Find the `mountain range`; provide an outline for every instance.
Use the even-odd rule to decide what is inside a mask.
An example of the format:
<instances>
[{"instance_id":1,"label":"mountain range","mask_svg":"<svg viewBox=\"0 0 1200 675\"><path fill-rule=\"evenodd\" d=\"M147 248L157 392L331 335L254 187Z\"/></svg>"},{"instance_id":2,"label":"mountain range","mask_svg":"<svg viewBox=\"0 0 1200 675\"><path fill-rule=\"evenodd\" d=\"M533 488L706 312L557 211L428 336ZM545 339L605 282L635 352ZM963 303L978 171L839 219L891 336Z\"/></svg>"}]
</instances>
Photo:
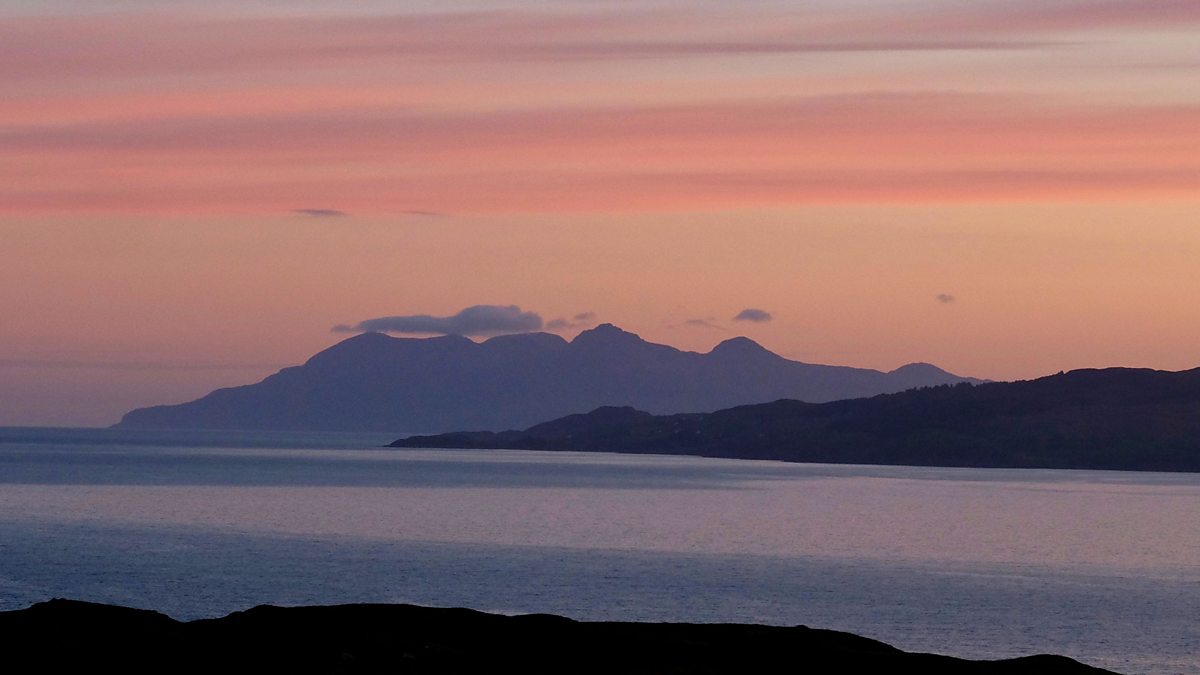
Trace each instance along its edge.
<instances>
[{"instance_id":1,"label":"mountain range","mask_svg":"<svg viewBox=\"0 0 1200 675\"><path fill-rule=\"evenodd\" d=\"M678 454L803 462L978 467L1200 471L1200 369L1176 372L1121 368L1076 370L1028 381L946 385L872 397L818 404L789 400L735 407L706 414L655 415L629 407L606 407L542 423L522 431L453 433L397 440L393 447L496 448Z\"/></svg>"},{"instance_id":2,"label":"mountain range","mask_svg":"<svg viewBox=\"0 0 1200 675\"><path fill-rule=\"evenodd\" d=\"M785 398L816 402L871 396L917 387L980 381L955 375L928 364L913 363L889 372L849 367L810 364L786 359L741 336L724 341L707 353L690 352L646 341L611 324L602 324L569 340L549 333L511 334L476 342L465 337L399 338L369 332L352 337L319 352L302 365L286 368L255 384L221 389L191 402L132 410L115 426L124 428L434 432L458 429L493 430L512 429L603 406L630 406L656 414L703 412Z\"/></svg>"}]
</instances>

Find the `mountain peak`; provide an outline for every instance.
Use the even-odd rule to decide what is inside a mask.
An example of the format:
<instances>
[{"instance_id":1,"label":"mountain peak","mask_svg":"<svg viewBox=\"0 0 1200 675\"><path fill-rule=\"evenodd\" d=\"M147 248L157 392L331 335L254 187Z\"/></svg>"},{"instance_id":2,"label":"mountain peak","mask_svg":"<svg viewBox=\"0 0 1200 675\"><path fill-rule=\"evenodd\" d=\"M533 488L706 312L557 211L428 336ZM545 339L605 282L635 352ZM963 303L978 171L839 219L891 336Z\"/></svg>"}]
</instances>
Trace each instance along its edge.
<instances>
[{"instance_id":1,"label":"mountain peak","mask_svg":"<svg viewBox=\"0 0 1200 675\"><path fill-rule=\"evenodd\" d=\"M348 338L342 341L344 343L384 343L395 339L383 332L375 331L366 331Z\"/></svg>"},{"instance_id":2,"label":"mountain peak","mask_svg":"<svg viewBox=\"0 0 1200 675\"><path fill-rule=\"evenodd\" d=\"M596 432L601 430L652 419L653 415L630 406L602 406L587 413L575 414L533 426L527 432L537 434L583 434Z\"/></svg>"},{"instance_id":3,"label":"mountain peak","mask_svg":"<svg viewBox=\"0 0 1200 675\"><path fill-rule=\"evenodd\" d=\"M385 349L397 340L381 332L368 331L347 338L325 349L309 358L308 363L319 362L333 358L341 358L347 355L357 355L374 353L381 349Z\"/></svg>"},{"instance_id":4,"label":"mountain peak","mask_svg":"<svg viewBox=\"0 0 1200 675\"><path fill-rule=\"evenodd\" d=\"M587 346L594 345L621 345L643 343L642 337L624 330L610 323L603 323L591 329L583 331L575 337L570 344Z\"/></svg>"},{"instance_id":5,"label":"mountain peak","mask_svg":"<svg viewBox=\"0 0 1200 675\"><path fill-rule=\"evenodd\" d=\"M756 356L761 355L777 356L752 339L743 336L739 336L725 340L715 346L709 353L715 355Z\"/></svg>"},{"instance_id":6,"label":"mountain peak","mask_svg":"<svg viewBox=\"0 0 1200 675\"><path fill-rule=\"evenodd\" d=\"M925 362L913 362L902 366L893 370L888 373L894 375L898 374L911 375L949 375L946 371L932 364Z\"/></svg>"},{"instance_id":7,"label":"mountain peak","mask_svg":"<svg viewBox=\"0 0 1200 675\"><path fill-rule=\"evenodd\" d=\"M930 363L922 362L913 362L900 367L887 373L888 377L899 386L906 388L932 386L965 382L973 384L979 384L986 381L973 378L963 378Z\"/></svg>"},{"instance_id":8,"label":"mountain peak","mask_svg":"<svg viewBox=\"0 0 1200 675\"><path fill-rule=\"evenodd\" d=\"M627 331L626 331L611 323L606 322L599 324L593 328L581 332L580 334L601 334L624 335L636 335Z\"/></svg>"}]
</instances>

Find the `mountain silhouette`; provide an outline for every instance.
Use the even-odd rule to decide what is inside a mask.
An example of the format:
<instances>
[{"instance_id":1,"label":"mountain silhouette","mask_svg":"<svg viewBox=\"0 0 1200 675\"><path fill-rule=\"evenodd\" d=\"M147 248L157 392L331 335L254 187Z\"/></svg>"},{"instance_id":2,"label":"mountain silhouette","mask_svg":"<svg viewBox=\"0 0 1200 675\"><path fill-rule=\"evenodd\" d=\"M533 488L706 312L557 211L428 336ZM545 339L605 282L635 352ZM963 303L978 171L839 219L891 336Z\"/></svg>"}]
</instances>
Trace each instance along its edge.
<instances>
[{"instance_id":1,"label":"mountain silhouette","mask_svg":"<svg viewBox=\"0 0 1200 675\"><path fill-rule=\"evenodd\" d=\"M745 337L731 338L704 355L650 342L610 324L602 324L568 341L554 334L533 333L498 336L479 343L460 336L396 338L379 333L363 333L327 348L300 366L285 368L256 384L217 390L193 402L132 410L115 426L128 428L433 432L457 429L496 430L522 428L541 421L606 406L631 406L657 414L706 411L785 398L817 402L868 396L916 387L970 381L926 364L913 364L888 373L867 369L810 364L784 359Z\"/></svg>"},{"instance_id":2,"label":"mountain silhouette","mask_svg":"<svg viewBox=\"0 0 1200 675\"><path fill-rule=\"evenodd\" d=\"M657 416L629 407L607 407L546 422L521 431L474 431L405 438L392 443L393 447L494 448L676 454L802 462L969 467L1200 471L1200 369L1177 372L1122 368L1076 370L1029 381L935 386L886 395L818 404L789 400L730 408L710 413Z\"/></svg>"}]
</instances>

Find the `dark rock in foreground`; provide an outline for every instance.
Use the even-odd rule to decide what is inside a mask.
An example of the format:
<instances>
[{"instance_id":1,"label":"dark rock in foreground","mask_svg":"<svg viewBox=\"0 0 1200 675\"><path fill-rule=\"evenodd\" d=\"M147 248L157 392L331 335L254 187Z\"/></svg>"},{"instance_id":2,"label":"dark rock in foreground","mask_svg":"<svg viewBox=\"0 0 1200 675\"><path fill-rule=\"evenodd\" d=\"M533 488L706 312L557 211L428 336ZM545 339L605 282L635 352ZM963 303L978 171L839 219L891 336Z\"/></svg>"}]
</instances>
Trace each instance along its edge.
<instances>
[{"instance_id":1,"label":"dark rock in foreground","mask_svg":"<svg viewBox=\"0 0 1200 675\"><path fill-rule=\"evenodd\" d=\"M1011 674L1095 674L1111 672L1089 667L1065 657L1043 655L996 661L970 661L939 655L907 653L880 642L837 631L733 624L582 623L550 615L500 616L464 609L427 608L404 605L354 605L284 608L261 606L221 618L181 623L157 612L54 599L23 610L0 613L0 631L9 672L116 669L120 672L350 672L453 673L501 672L546 673L648 673L887 672Z\"/></svg>"},{"instance_id":2,"label":"dark rock in foreground","mask_svg":"<svg viewBox=\"0 0 1200 675\"><path fill-rule=\"evenodd\" d=\"M678 454L801 462L999 468L1038 468L1164 471L1200 471L1200 369L1177 372L1114 368L1074 371L1029 381L931 387L869 398L814 404L791 400L726 409L711 413L655 416L629 408L605 408L540 424L523 431L457 433L405 438L392 443L393 447L493 448Z\"/></svg>"}]
</instances>

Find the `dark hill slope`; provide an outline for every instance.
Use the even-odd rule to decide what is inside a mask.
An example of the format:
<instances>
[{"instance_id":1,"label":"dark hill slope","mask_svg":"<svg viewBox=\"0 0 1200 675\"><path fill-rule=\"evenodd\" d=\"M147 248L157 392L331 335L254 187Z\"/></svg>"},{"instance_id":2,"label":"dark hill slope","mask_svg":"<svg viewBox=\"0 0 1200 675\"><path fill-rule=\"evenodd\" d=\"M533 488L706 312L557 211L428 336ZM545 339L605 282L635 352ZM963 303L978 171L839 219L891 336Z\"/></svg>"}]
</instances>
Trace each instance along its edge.
<instances>
[{"instance_id":1,"label":"dark hill slope","mask_svg":"<svg viewBox=\"0 0 1200 675\"><path fill-rule=\"evenodd\" d=\"M301 366L286 368L256 384L219 390L189 403L138 409L127 414L117 426L127 428L359 431L413 432L459 429L503 429L524 427L537 422L606 405L633 406L655 413L699 412L787 397L811 401L827 401L965 380L932 366L910 366L891 373L864 369L808 364L787 360L742 337L724 342L705 355L644 341L638 336L606 324L580 334L571 342L545 332L502 336L479 343L457 336L422 339L393 338L376 332L355 336L318 353Z\"/></svg>"},{"instance_id":2,"label":"dark hill slope","mask_svg":"<svg viewBox=\"0 0 1200 675\"><path fill-rule=\"evenodd\" d=\"M502 434L460 433L402 439L392 444L399 447L511 448L683 454L807 462L948 466L1200 471L1200 369L1178 372L1115 368L1075 371L1029 381L931 387L875 397L818 404L781 400L766 404L736 407L707 414L652 416L629 409L604 409Z\"/></svg>"},{"instance_id":3,"label":"dark hill slope","mask_svg":"<svg viewBox=\"0 0 1200 675\"><path fill-rule=\"evenodd\" d=\"M1108 673L1064 657L1043 655L997 661L969 661L940 655L907 653L875 640L829 630L737 624L606 623L579 622L551 615L500 616L463 609L446 609L398 605L352 605L286 608L262 606L220 618L181 623L154 612L54 599L23 610L0 613L0 630L5 638L5 662L12 672L91 672L96 671L214 673L583 673L776 673L903 672L996 675L1035 673L1077 675Z\"/></svg>"}]
</instances>

